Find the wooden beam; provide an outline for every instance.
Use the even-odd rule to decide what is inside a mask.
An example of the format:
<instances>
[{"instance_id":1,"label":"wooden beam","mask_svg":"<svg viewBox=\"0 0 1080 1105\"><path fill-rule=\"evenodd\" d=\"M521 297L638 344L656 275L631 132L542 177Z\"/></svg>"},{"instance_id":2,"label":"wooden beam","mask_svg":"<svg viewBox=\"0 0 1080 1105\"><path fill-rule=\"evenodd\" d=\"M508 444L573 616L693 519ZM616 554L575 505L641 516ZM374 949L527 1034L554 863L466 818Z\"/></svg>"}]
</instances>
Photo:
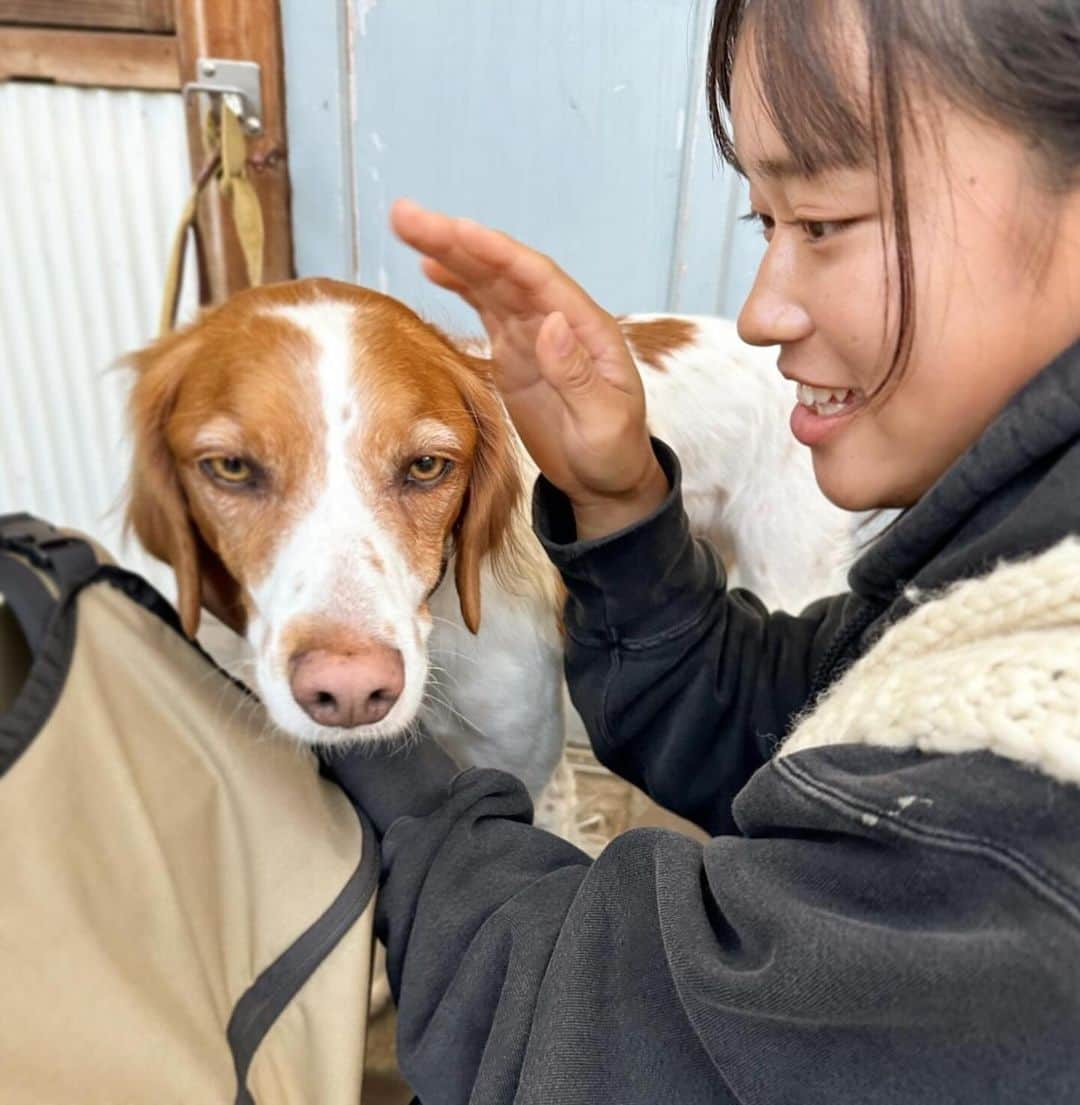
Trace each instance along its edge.
<instances>
[{"instance_id":1,"label":"wooden beam","mask_svg":"<svg viewBox=\"0 0 1080 1105\"><path fill-rule=\"evenodd\" d=\"M6 23L167 33L174 30L173 0L93 0L92 4L84 0L0 0L0 23Z\"/></svg>"},{"instance_id":2,"label":"wooden beam","mask_svg":"<svg viewBox=\"0 0 1080 1105\"><path fill-rule=\"evenodd\" d=\"M177 40L171 35L62 30L0 26L0 80L15 78L50 81L55 83L101 87L175 91L181 87Z\"/></svg>"},{"instance_id":3,"label":"wooden beam","mask_svg":"<svg viewBox=\"0 0 1080 1105\"><path fill-rule=\"evenodd\" d=\"M279 0L177 0L176 11L181 73L185 82L197 79L196 67L199 56L254 61L262 68L263 132L249 142L248 166L262 206L266 234L264 279L267 283L288 279L294 276L285 124L284 73ZM247 285L242 253L228 214L215 193L202 206L198 223L209 258L210 288L203 298L215 303ZM193 177L204 162L201 115L205 98L196 96L188 105L188 128Z\"/></svg>"}]
</instances>

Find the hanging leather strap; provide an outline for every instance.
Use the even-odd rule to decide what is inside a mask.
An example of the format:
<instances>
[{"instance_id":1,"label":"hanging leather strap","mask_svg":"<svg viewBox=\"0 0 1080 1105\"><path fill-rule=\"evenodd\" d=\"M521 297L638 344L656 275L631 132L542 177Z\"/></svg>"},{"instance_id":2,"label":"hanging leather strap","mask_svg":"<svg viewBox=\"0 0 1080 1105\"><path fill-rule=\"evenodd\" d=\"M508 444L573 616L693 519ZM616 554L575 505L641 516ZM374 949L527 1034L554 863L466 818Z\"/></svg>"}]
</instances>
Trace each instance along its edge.
<instances>
[{"instance_id":1,"label":"hanging leather strap","mask_svg":"<svg viewBox=\"0 0 1080 1105\"><path fill-rule=\"evenodd\" d=\"M228 201L235 230L243 252L249 285L254 287L262 284L264 267L264 224L258 195L248 175L246 140L240 119L226 100L222 100L219 116L212 112L207 114L204 135L205 160L182 211L170 250L159 322L159 336L164 336L174 328L183 276L189 233L193 235L197 254L201 256L203 244L198 232L196 219L200 197L212 179L216 179L222 196Z\"/></svg>"},{"instance_id":2,"label":"hanging leather strap","mask_svg":"<svg viewBox=\"0 0 1080 1105\"><path fill-rule=\"evenodd\" d=\"M220 151L216 150L205 161L182 211L172 242L167 267L158 330L159 336L164 336L174 328L183 278L189 231L193 234L197 255L202 253L202 244L195 222L200 195L220 165L221 159Z\"/></svg>"},{"instance_id":3,"label":"hanging leather strap","mask_svg":"<svg viewBox=\"0 0 1080 1105\"><path fill-rule=\"evenodd\" d=\"M260 202L254 187L249 178L246 159L246 141L240 119L225 102L222 107L220 128L221 166L219 184L222 196L229 201L234 225L244 256L249 285L254 288L263 282L264 226Z\"/></svg>"}]
</instances>

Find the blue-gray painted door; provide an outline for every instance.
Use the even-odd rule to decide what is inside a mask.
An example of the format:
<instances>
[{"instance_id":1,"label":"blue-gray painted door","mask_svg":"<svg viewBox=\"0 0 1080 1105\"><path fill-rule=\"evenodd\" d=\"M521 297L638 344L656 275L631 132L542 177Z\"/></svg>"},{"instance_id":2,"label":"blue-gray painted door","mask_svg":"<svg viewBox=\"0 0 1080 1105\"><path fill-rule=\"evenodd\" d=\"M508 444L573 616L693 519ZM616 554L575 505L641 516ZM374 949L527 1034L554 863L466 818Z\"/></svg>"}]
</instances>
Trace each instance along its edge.
<instances>
[{"instance_id":1,"label":"blue-gray painted door","mask_svg":"<svg viewBox=\"0 0 1080 1105\"><path fill-rule=\"evenodd\" d=\"M761 248L754 234L737 221L746 200L742 185L713 153L704 107L705 51L711 7L709 0L283 0L294 231L299 272L347 278L395 294L444 327L475 330L469 309L422 279L415 256L395 242L385 223L389 204L399 195L495 224L553 256L605 306L616 312L663 310L733 314L748 287Z\"/></svg>"}]
</instances>

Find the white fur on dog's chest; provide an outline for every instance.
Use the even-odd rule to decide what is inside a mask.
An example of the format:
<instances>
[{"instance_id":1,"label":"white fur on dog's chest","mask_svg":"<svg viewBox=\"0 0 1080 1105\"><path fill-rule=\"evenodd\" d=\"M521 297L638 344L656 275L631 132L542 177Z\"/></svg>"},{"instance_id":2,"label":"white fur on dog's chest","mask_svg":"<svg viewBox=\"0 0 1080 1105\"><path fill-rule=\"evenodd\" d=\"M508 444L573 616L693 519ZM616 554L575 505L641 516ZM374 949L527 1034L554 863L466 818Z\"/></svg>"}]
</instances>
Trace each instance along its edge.
<instances>
[{"instance_id":1,"label":"white fur on dog's chest","mask_svg":"<svg viewBox=\"0 0 1080 1105\"><path fill-rule=\"evenodd\" d=\"M535 798L550 779L562 753L564 721L562 691L562 647L550 602L541 596L512 594L501 587L488 570L482 575L482 600L486 614L476 636L464 626L450 571L429 602L433 623L428 645L431 673L421 717L426 728L458 758L470 766L497 766L518 776Z\"/></svg>"}]
</instances>

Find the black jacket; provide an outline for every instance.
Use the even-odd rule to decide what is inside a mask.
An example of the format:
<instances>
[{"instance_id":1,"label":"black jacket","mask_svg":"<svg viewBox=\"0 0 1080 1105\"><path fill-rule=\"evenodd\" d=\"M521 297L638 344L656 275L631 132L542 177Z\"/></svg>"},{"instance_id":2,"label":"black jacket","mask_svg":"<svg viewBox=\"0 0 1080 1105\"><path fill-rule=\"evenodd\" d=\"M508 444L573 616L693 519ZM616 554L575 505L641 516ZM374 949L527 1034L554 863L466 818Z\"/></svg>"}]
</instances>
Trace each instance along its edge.
<instances>
[{"instance_id":1,"label":"black jacket","mask_svg":"<svg viewBox=\"0 0 1080 1105\"><path fill-rule=\"evenodd\" d=\"M379 921L399 1010L399 1064L425 1105L453 1102L745 1102L1080 1103L1080 791L986 752L939 756L845 744L769 759L794 717L908 608L904 585L941 586L1080 533L1080 345L1043 371L924 498L862 556L850 574L851 593L817 602L800 615L770 614L749 593L727 592L716 554L688 534L675 457L657 445L674 490L656 514L626 532L595 542L575 542L567 501L541 480L535 500L536 527L569 586L567 676L600 760L715 836L705 847L670 831L636 830L618 838L596 861L530 825L530 802L520 783L496 771L472 770L459 775L429 747L377 768L355 756L335 763L339 779L386 833Z\"/></svg>"}]
</instances>

